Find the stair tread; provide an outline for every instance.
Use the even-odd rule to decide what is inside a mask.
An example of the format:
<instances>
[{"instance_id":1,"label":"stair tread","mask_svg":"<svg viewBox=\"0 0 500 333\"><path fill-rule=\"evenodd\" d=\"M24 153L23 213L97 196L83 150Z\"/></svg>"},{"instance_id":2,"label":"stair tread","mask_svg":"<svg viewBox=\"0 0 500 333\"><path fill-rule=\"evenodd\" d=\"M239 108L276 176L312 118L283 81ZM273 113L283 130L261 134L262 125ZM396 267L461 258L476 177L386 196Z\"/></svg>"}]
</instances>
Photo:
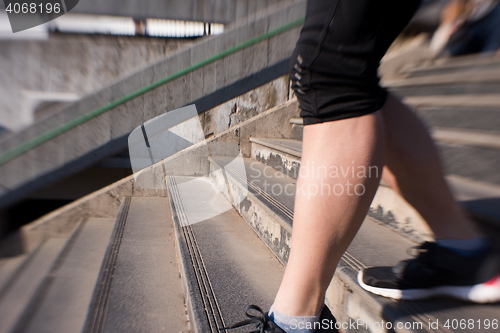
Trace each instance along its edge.
<instances>
[{"instance_id":1,"label":"stair tread","mask_svg":"<svg viewBox=\"0 0 500 333\"><path fill-rule=\"evenodd\" d=\"M493 223L500 229L500 205L498 205L498 198L500 198L500 186L488 183L486 186L480 186L481 182L476 181L462 177L455 177L450 175L446 177L448 180L454 194L459 201L467 200L463 203L469 211L487 221ZM462 131L457 131L446 129L447 130L439 133L445 134L452 134L459 138ZM460 140L465 140L469 138L466 134L472 134L469 136L474 137L480 131L467 131ZM481 142L488 144L488 142L482 139L493 136L496 139L500 136L496 135L487 134L481 133ZM271 148L281 152L282 143L274 141ZM268 139L259 139L260 144L265 144ZM296 144L297 148L300 145ZM252 163L248 161L245 163Z\"/></svg>"},{"instance_id":2,"label":"stair tread","mask_svg":"<svg viewBox=\"0 0 500 333\"><path fill-rule=\"evenodd\" d=\"M446 174L451 175L455 174L475 181L488 183L495 186L500 186L500 175L498 172L498 166L500 163L500 151L497 149L493 149L486 147L469 146L460 144L439 142L437 146L443 161L443 167Z\"/></svg>"},{"instance_id":3,"label":"stair tread","mask_svg":"<svg viewBox=\"0 0 500 333\"><path fill-rule=\"evenodd\" d=\"M24 268L22 273L10 287L8 291L5 293L0 301L0 322L3 322L0 326L0 332L10 332L14 327L19 317L23 312L31 300L33 295L51 269L65 245L67 240L62 238L54 238L44 242L34 255L29 264Z\"/></svg>"},{"instance_id":4,"label":"stair tread","mask_svg":"<svg viewBox=\"0 0 500 333\"><path fill-rule=\"evenodd\" d=\"M428 62L421 64L410 66L402 70L402 73L409 75L424 75L427 73L435 71L466 69L489 66L496 66L500 65L500 57L496 56L485 57L484 55L474 55L435 59L432 63Z\"/></svg>"},{"instance_id":5,"label":"stair tread","mask_svg":"<svg viewBox=\"0 0 500 333\"><path fill-rule=\"evenodd\" d=\"M500 81L500 69L482 69L472 72L454 72L439 74L434 74L422 76L411 77L400 79L388 80L383 82L383 86L391 88L418 86L431 86L447 84L451 86L468 82L472 83L481 82L496 82Z\"/></svg>"},{"instance_id":6,"label":"stair tread","mask_svg":"<svg viewBox=\"0 0 500 333\"><path fill-rule=\"evenodd\" d=\"M225 326L244 319L244 308L249 304L258 304L265 309L269 308L279 287L284 271L283 266L217 189L209 178L202 177L173 177L175 182L169 182L169 195L175 198L172 209L175 216L186 216L179 222L180 226L180 238L178 242L182 245L186 243L184 236L191 240L195 239L196 246L190 250L199 250L203 262L202 269L186 274L187 279L196 280L196 276L203 276L207 273L208 279L200 279L202 286L207 285L209 290L213 290L215 298L209 297L219 306ZM193 300L196 313L205 313L205 306L198 294L199 301ZM190 254L181 252L184 264L189 264L193 270ZM203 332L211 331L208 323L204 323L202 327ZM238 329L234 332L243 332ZM222 205L224 209L218 209Z\"/></svg>"},{"instance_id":7,"label":"stair tread","mask_svg":"<svg viewBox=\"0 0 500 333\"><path fill-rule=\"evenodd\" d=\"M380 266L392 266L398 262L409 257L406 252L409 247L415 246L415 244L396 233L375 222L372 218L367 218L360 229L347 251L348 255L355 258L358 264L363 267ZM486 305L468 304L451 300L438 299L408 302L391 300L370 294L366 296L374 298L385 307L392 308L392 311L397 311L404 316L412 313L412 308L417 309L427 317L431 315L437 319L443 324L448 320L468 318L479 319L496 319L498 311L496 305ZM359 268L350 267L356 275ZM346 262L350 258L345 256L342 258ZM355 279L351 282L357 284ZM459 307L459 311L454 310ZM352 274L350 278L354 278Z\"/></svg>"},{"instance_id":8,"label":"stair tread","mask_svg":"<svg viewBox=\"0 0 500 333\"><path fill-rule=\"evenodd\" d=\"M162 197L134 197L131 201L121 242L110 291L104 326L104 332L158 332L166 330L174 332L188 332L188 326L185 313L184 298L175 251L173 231L167 199Z\"/></svg>"},{"instance_id":9,"label":"stair tread","mask_svg":"<svg viewBox=\"0 0 500 333\"><path fill-rule=\"evenodd\" d=\"M44 299L26 332L49 333L79 332L83 328L88 312L89 306L109 240L115 223L115 219L109 218L91 218L85 224L60 268L56 273L55 277Z\"/></svg>"},{"instance_id":10,"label":"stair tread","mask_svg":"<svg viewBox=\"0 0 500 333\"><path fill-rule=\"evenodd\" d=\"M483 147L487 148L500 149L500 134L492 132L468 129L459 129L438 127L436 128L432 128L431 132L433 139L439 142L451 143L456 144L470 146Z\"/></svg>"},{"instance_id":11,"label":"stair tread","mask_svg":"<svg viewBox=\"0 0 500 333\"><path fill-rule=\"evenodd\" d=\"M500 133L500 116L499 118L500 105L496 107L456 106L430 106L418 106L415 108L415 112L424 122L429 128L443 127L457 129L468 129L496 133Z\"/></svg>"},{"instance_id":12,"label":"stair tread","mask_svg":"<svg viewBox=\"0 0 500 333\"><path fill-rule=\"evenodd\" d=\"M6 288L6 284L10 282L12 278L21 267L26 264L31 255L33 255L36 250L31 253L27 253L13 257L3 258L0 261L0 295L4 293L4 288Z\"/></svg>"},{"instance_id":13,"label":"stair tread","mask_svg":"<svg viewBox=\"0 0 500 333\"><path fill-rule=\"evenodd\" d=\"M274 148L279 149L284 152L288 153L294 156L301 157L302 151L302 142L300 141L288 139L276 139L260 138L256 138L252 137L249 142L251 142L263 145L270 148Z\"/></svg>"}]
</instances>

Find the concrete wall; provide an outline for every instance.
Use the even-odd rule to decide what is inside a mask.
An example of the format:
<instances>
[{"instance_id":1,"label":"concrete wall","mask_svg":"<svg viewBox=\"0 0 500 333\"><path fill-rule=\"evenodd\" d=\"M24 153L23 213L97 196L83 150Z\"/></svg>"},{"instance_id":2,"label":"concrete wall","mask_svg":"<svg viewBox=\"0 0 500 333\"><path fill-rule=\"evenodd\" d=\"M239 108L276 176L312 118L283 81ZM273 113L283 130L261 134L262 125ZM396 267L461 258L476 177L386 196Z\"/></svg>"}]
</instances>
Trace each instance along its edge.
<instances>
[{"instance_id":1,"label":"concrete wall","mask_svg":"<svg viewBox=\"0 0 500 333\"><path fill-rule=\"evenodd\" d=\"M51 34L48 41L0 40L0 119L0 124L12 130L17 130L33 123L36 118L32 111L43 102L71 100L99 90L136 71L164 58L181 47L191 45L193 40L133 37ZM52 105L49 114L59 111L65 104Z\"/></svg>"},{"instance_id":2,"label":"concrete wall","mask_svg":"<svg viewBox=\"0 0 500 333\"><path fill-rule=\"evenodd\" d=\"M143 122L182 106L195 103L199 111L206 111L286 73L288 61L302 27L296 27L201 67L117 106L59 135L0 166L0 206L5 206L42 187L88 167L127 147L127 135ZM0 143L0 152L5 152L89 112L148 85L254 37L304 17L306 1L297 1L287 7L250 16L234 25L223 34L202 40L191 47L177 52L166 59L119 82L81 100L55 115L23 131L14 137ZM223 129L226 121L237 121L236 116L244 119L252 114L252 104L265 106L267 102L254 97L240 107L249 111L226 117L222 114L207 134ZM268 98L276 101L280 99L279 94Z\"/></svg>"},{"instance_id":3,"label":"concrete wall","mask_svg":"<svg viewBox=\"0 0 500 333\"><path fill-rule=\"evenodd\" d=\"M81 0L71 12L78 13L84 13L114 15L129 16L136 18L160 18L197 21L209 22L226 23L232 22L260 10L267 8L268 6L293 1L287 0L174 0L129 0L125 1L121 0Z\"/></svg>"}]
</instances>

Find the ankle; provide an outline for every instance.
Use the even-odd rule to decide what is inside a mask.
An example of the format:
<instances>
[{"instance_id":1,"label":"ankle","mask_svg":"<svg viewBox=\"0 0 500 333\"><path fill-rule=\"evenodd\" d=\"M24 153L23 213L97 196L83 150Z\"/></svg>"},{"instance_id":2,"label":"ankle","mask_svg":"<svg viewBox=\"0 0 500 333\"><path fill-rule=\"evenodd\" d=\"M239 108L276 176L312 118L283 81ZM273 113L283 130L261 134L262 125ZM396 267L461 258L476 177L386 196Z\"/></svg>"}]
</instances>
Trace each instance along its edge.
<instances>
[{"instance_id":1,"label":"ankle","mask_svg":"<svg viewBox=\"0 0 500 333\"><path fill-rule=\"evenodd\" d=\"M315 316L319 312L320 312L324 304L324 300L323 298L315 300L314 302L313 297L303 301L299 301L291 299L292 298L283 299L277 296L273 305L273 309L279 312L292 316Z\"/></svg>"}]
</instances>

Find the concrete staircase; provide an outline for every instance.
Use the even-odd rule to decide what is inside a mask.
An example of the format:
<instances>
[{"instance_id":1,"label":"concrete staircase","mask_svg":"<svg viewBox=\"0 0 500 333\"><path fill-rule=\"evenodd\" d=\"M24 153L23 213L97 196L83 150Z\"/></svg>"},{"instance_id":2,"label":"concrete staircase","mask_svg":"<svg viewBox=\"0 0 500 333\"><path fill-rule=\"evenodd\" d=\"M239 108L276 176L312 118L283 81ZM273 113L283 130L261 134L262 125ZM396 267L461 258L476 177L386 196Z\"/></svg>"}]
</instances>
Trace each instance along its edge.
<instances>
[{"instance_id":1,"label":"concrete staircase","mask_svg":"<svg viewBox=\"0 0 500 333\"><path fill-rule=\"evenodd\" d=\"M397 82L386 82L386 85L402 96L408 104L414 107L416 112L427 124L440 149L445 169L456 192L457 198L463 200L465 205L474 216L490 221L498 227L499 216L494 212L500 205L498 187L500 183L498 168L500 160L500 93L496 86L500 81L500 58L496 56L475 56L436 60L430 63L405 68L406 77ZM450 82L442 87L440 82ZM420 80L417 85L414 80Z\"/></svg>"},{"instance_id":2,"label":"concrete staircase","mask_svg":"<svg viewBox=\"0 0 500 333\"><path fill-rule=\"evenodd\" d=\"M16 236L5 240L0 266L0 332L217 332L226 325L244 318L244 306L253 303L268 309L280 283L290 250L295 190L301 155L301 126L296 101L290 100L206 138L211 154L203 155L195 145L144 170L153 175L171 165L181 165L176 174L163 174L165 189L140 189L131 176L64 207L22 228ZM346 332L478 332L498 319L498 305L473 305L447 300L400 302L372 295L362 290L356 280L357 272L364 267L376 265L392 265L407 257L406 249L432 236L419 215L386 185L382 184L360 231L343 257L328 291L326 301ZM428 123L443 152L449 181L457 197L483 228L493 235L500 232L500 184L495 181L494 163L487 165L499 155L497 116L499 105L494 86L498 82L491 78L468 80L467 75L454 73L468 70L467 58L407 69L406 78L398 82L386 84L404 97ZM230 157L218 148L221 143L234 143L242 154ZM480 71L493 74L498 62L490 59ZM460 329L462 319L474 321L475 328ZM25 251L7 255L16 245ZM456 170L456 155L463 164ZM478 120L482 114L488 117L489 121ZM193 163L192 156L200 158L200 163ZM247 332L240 328L231 332Z\"/></svg>"},{"instance_id":3,"label":"concrete staircase","mask_svg":"<svg viewBox=\"0 0 500 333\"><path fill-rule=\"evenodd\" d=\"M0 262L0 332L218 332L220 328L240 319L245 305L252 303L270 307L282 277L284 266L265 245L207 177L184 176L166 176L164 189L139 189L132 176L66 206L22 228L16 236L4 240ZM272 109L208 140L216 146L217 140L225 141L236 133L244 137L254 127L266 130L262 124L269 119L282 117L297 108L294 103ZM173 161L164 160L143 172L155 175L158 166L164 169ZM187 148L188 154L197 154L196 147ZM24 248L24 253L12 252L16 247ZM194 169L193 174L204 174L198 169ZM187 155L180 154L177 159L183 160ZM181 173L187 170L181 167Z\"/></svg>"},{"instance_id":4,"label":"concrete staircase","mask_svg":"<svg viewBox=\"0 0 500 333\"><path fill-rule=\"evenodd\" d=\"M0 296L0 332L7 332L158 332L162 331L189 332L181 281L178 270L174 246L174 233L166 198L129 198L124 200L116 219L106 218L84 218L67 238L57 237L48 238L28 254L11 258L2 258L0 265L2 280Z\"/></svg>"}]
</instances>

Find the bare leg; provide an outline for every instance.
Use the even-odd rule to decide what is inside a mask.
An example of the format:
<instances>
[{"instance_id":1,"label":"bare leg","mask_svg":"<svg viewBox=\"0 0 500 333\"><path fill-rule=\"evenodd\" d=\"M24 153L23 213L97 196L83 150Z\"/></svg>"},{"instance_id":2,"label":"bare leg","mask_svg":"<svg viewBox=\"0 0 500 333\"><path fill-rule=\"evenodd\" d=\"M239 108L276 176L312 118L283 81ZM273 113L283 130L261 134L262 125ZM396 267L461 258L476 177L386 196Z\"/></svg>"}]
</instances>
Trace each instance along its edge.
<instances>
[{"instance_id":1,"label":"bare leg","mask_svg":"<svg viewBox=\"0 0 500 333\"><path fill-rule=\"evenodd\" d=\"M384 172L384 179L418 210L438 237L444 239L466 239L481 235L454 200L444 180L438 156L433 142L424 126L410 110L393 96L389 96L388 101L379 112L358 118L306 126L304 132L302 163L296 198L293 232L293 243L287 269L273 306L279 311L291 315L302 315L311 316L317 314L324 301L324 296L339 261L362 223L378 184L378 178L353 178L349 173L346 178L318 177L320 168L356 166L372 166L381 167L386 149L387 168ZM337 183L344 187L347 181L354 185L362 184L366 190L364 195L356 196L315 193L312 189L328 184L333 188ZM317 174L310 176L314 170Z\"/></svg>"},{"instance_id":2,"label":"bare leg","mask_svg":"<svg viewBox=\"0 0 500 333\"><path fill-rule=\"evenodd\" d=\"M453 198L444 179L438 155L434 144L425 127L412 111L396 98L390 95L381 113L383 119L386 138L386 168L384 172L384 181L388 182L390 186L400 193L422 216L439 239L466 239L480 236L474 225L467 217Z\"/></svg>"},{"instance_id":3,"label":"bare leg","mask_svg":"<svg viewBox=\"0 0 500 333\"><path fill-rule=\"evenodd\" d=\"M352 240L364 219L378 185L383 165L384 149L383 130L380 112L361 117L306 126L304 127L303 153L295 205L292 247L285 274L274 304L275 309L289 315L301 315L312 316L317 314L324 301L324 296L340 259ZM357 172L359 167L367 169L372 165L372 177L360 177L349 172L345 177L340 172L338 177L331 173L335 167L346 169L354 167ZM365 189L363 195L348 195L355 190Z\"/></svg>"}]
</instances>

